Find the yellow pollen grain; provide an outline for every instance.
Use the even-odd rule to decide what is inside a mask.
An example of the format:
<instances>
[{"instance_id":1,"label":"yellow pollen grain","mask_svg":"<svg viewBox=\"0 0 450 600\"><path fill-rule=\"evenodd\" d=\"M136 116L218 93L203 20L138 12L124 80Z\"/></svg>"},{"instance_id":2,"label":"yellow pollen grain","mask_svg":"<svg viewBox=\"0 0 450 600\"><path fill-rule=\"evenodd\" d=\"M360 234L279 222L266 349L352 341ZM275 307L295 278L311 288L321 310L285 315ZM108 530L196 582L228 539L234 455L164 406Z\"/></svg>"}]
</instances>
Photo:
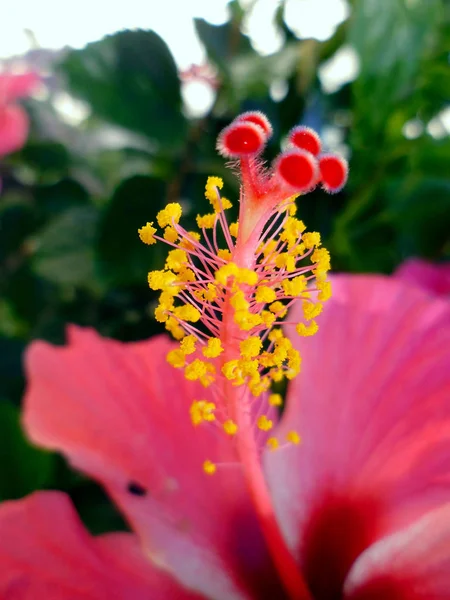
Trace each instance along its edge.
<instances>
[{"instance_id":1,"label":"yellow pollen grain","mask_svg":"<svg viewBox=\"0 0 450 600\"><path fill-rule=\"evenodd\" d=\"M207 374L208 370L206 362L196 358L193 362L186 366L185 371L185 375L186 379L193 381L200 379Z\"/></svg>"},{"instance_id":2,"label":"yellow pollen grain","mask_svg":"<svg viewBox=\"0 0 450 600\"><path fill-rule=\"evenodd\" d=\"M296 431L292 430L287 433L286 438L289 442L296 445L300 444L301 440L300 436Z\"/></svg>"},{"instance_id":3,"label":"yellow pollen grain","mask_svg":"<svg viewBox=\"0 0 450 600\"><path fill-rule=\"evenodd\" d=\"M273 424L272 420L268 419L266 415L262 415L258 418L257 423L257 427L262 430L264 431L268 431L273 428Z\"/></svg>"},{"instance_id":4,"label":"yellow pollen grain","mask_svg":"<svg viewBox=\"0 0 450 600\"><path fill-rule=\"evenodd\" d=\"M180 203L169 203L164 209L158 212L157 217L158 225L162 228L168 226L172 226L172 223L178 223L182 214L182 209Z\"/></svg>"},{"instance_id":5,"label":"yellow pollen grain","mask_svg":"<svg viewBox=\"0 0 450 600\"><path fill-rule=\"evenodd\" d=\"M239 224L238 222L235 222L231 224L230 223L229 230L232 237L237 238L238 234Z\"/></svg>"},{"instance_id":6,"label":"yellow pollen grain","mask_svg":"<svg viewBox=\"0 0 450 600\"><path fill-rule=\"evenodd\" d=\"M282 302L278 301L277 301L273 303L269 306L269 308L270 312L274 313L277 317L278 318L282 318L287 314L287 310L285 306Z\"/></svg>"},{"instance_id":7,"label":"yellow pollen grain","mask_svg":"<svg viewBox=\"0 0 450 600\"><path fill-rule=\"evenodd\" d=\"M205 357L210 358L215 358L219 356L224 350L222 346L221 340L218 338L210 338L207 343L207 345L202 348L202 352Z\"/></svg>"},{"instance_id":8,"label":"yellow pollen grain","mask_svg":"<svg viewBox=\"0 0 450 600\"><path fill-rule=\"evenodd\" d=\"M277 438L275 437L269 437L267 441L267 446L272 450L276 450L279 446L279 442Z\"/></svg>"},{"instance_id":9,"label":"yellow pollen grain","mask_svg":"<svg viewBox=\"0 0 450 600\"><path fill-rule=\"evenodd\" d=\"M187 304L182 306L174 308L174 315L181 320L195 323L200 320L201 314L199 310L191 305Z\"/></svg>"},{"instance_id":10,"label":"yellow pollen grain","mask_svg":"<svg viewBox=\"0 0 450 600\"><path fill-rule=\"evenodd\" d=\"M157 230L153 226L153 222L147 222L144 226L137 230L141 241L146 244L149 245L155 244L157 240L155 239L154 235Z\"/></svg>"},{"instance_id":11,"label":"yellow pollen grain","mask_svg":"<svg viewBox=\"0 0 450 600\"><path fill-rule=\"evenodd\" d=\"M306 320L310 320L316 317L321 314L323 307L324 306L320 303L313 304L315 303L308 301L303 301L302 305L303 311L304 316Z\"/></svg>"},{"instance_id":12,"label":"yellow pollen grain","mask_svg":"<svg viewBox=\"0 0 450 600\"><path fill-rule=\"evenodd\" d=\"M188 261L187 255L185 251L180 249L174 249L169 252L166 261L166 268L171 270L177 273L184 269Z\"/></svg>"},{"instance_id":13,"label":"yellow pollen grain","mask_svg":"<svg viewBox=\"0 0 450 600\"><path fill-rule=\"evenodd\" d=\"M212 461L208 460L205 460L203 464L203 470L206 474L211 475L213 475L216 471L217 467L216 466Z\"/></svg>"},{"instance_id":14,"label":"yellow pollen grain","mask_svg":"<svg viewBox=\"0 0 450 600\"><path fill-rule=\"evenodd\" d=\"M195 352L197 339L194 335L188 335L181 341L180 346L181 351L186 355L189 355L194 353Z\"/></svg>"},{"instance_id":15,"label":"yellow pollen grain","mask_svg":"<svg viewBox=\"0 0 450 600\"><path fill-rule=\"evenodd\" d=\"M250 269L243 267L245 268L239 268L236 279L238 283L250 285L255 285L258 281L258 276L256 272Z\"/></svg>"},{"instance_id":16,"label":"yellow pollen grain","mask_svg":"<svg viewBox=\"0 0 450 600\"><path fill-rule=\"evenodd\" d=\"M257 336L251 336L246 339L240 342L240 346L241 356L244 358L250 359L256 357L259 353L262 347L262 343L261 339Z\"/></svg>"},{"instance_id":17,"label":"yellow pollen grain","mask_svg":"<svg viewBox=\"0 0 450 600\"><path fill-rule=\"evenodd\" d=\"M276 292L271 288L267 286L258 286L255 293L255 298L256 302L260 302L269 303L276 301Z\"/></svg>"},{"instance_id":18,"label":"yellow pollen grain","mask_svg":"<svg viewBox=\"0 0 450 600\"><path fill-rule=\"evenodd\" d=\"M230 420L225 421L223 425L224 430L228 435L233 436L237 433L238 428L236 424L233 420L229 419Z\"/></svg>"},{"instance_id":19,"label":"yellow pollen grain","mask_svg":"<svg viewBox=\"0 0 450 600\"><path fill-rule=\"evenodd\" d=\"M178 234L176 230L172 227L171 226L167 226L164 231L164 232L163 236L166 241L173 243L178 240Z\"/></svg>"},{"instance_id":20,"label":"yellow pollen grain","mask_svg":"<svg viewBox=\"0 0 450 600\"><path fill-rule=\"evenodd\" d=\"M268 401L271 406L281 406L282 404L282 397L280 394L276 393L269 395Z\"/></svg>"},{"instance_id":21,"label":"yellow pollen grain","mask_svg":"<svg viewBox=\"0 0 450 600\"><path fill-rule=\"evenodd\" d=\"M219 283L223 285L227 285L228 279L231 277L236 277L239 270L236 264L232 262L230 262L218 269L215 274L215 280Z\"/></svg>"},{"instance_id":22,"label":"yellow pollen grain","mask_svg":"<svg viewBox=\"0 0 450 600\"><path fill-rule=\"evenodd\" d=\"M331 281L319 281L316 285L317 289L320 290L318 296L317 296L320 301L324 302L328 300L332 295Z\"/></svg>"},{"instance_id":23,"label":"yellow pollen grain","mask_svg":"<svg viewBox=\"0 0 450 600\"><path fill-rule=\"evenodd\" d=\"M186 236L181 240L179 244L181 248L191 251L195 250L195 244L192 242L199 242L201 237L199 233L194 231L189 231L191 232L187 232Z\"/></svg>"},{"instance_id":24,"label":"yellow pollen grain","mask_svg":"<svg viewBox=\"0 0 450 600\"><path fill-rule=\"evenodd\" d=\"M317 322L313 320L307 327L304 323L299 323L296 327L296 331L300 336L307 337L314 335L318 330L318 326Z\"/></svg>"},{"instance_id":25,"label":"yellow pollen grain","mask_svg":"<svg viewBox=\"0 0 450 600\"><path fill-rule=\"evenodd\" d=\"M321 238L320 233L316 232L309 232L303 234L301 239L303 244L306 249L312 249L312 248L320 246L321 242Z\"/></svg>"},{"instance_id":26,"label":"yellow pollen grain","mask_svg":"<svg viewBox=\"0 0 450 600\"><path fill-rule=\"evenodd\" d=\"M201 215L197 215L196 219L198 227L200 228L211 229L213 228L216 220L216 215L215 213L211 213L209 214Z\"/></svg>"},{"instance_id":27,"label":"yellow pollen grain","mask_svg":"<svg viewBox=\"0 0 450 600\"><path fill-rule=\"evenodd\" d=\"M220 258L227 261L230 261L232 256L231 251L227 249L219 249L217 255Z\"/></svg>"},{"instance_id":28,"label":"yellow pollen grain","mask_svg":"<svg viewBox=\"0 0 450 600\"><path fill-rule=\"evenodd\" d=\"M176 368L181 368L185 366L186 362L186 356L184 352L180 349L175 349L170 351L167 355L167 362Z\"/></svg>"}]
</instances>

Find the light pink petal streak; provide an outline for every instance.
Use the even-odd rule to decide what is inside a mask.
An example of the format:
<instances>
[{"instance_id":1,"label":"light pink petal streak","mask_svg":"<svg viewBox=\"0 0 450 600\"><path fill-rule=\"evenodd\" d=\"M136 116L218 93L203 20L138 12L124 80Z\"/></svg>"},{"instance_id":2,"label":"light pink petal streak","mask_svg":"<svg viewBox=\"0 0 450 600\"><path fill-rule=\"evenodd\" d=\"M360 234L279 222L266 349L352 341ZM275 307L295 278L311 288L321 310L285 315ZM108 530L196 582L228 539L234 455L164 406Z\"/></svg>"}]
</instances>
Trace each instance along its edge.
<instances>
[{"instance_id":1,"label":"light pink petal streak","mask_svg":"<svg viewBox=\"0 0 450 600\"><path fill-rule=\"evenodd\" d=\"M7 154L14 152L22 147L25 143L28 133L28 118L25 112L20 106L16 105L0 106L0 157Z\"/></svg>"},{"instance_id":2,"label":"light pink petal streak","mask_svg":"<svg viewBox=\"0 0 450 600\"><path fill-rule=\"evenodd\" d=\"M66 495L58 492L38 492L22 500L5 502L0 507L0 597L5 600L98 600L102 598L113 600L147 600L151 598L173 598L177 600L195 600L200 598L185 590L168 575L154 567L146 560L134 535L125 533L94 538L86 531Z\"/></svg>"},{"instance_id":3,"label":"light pink petal streak","mask_svg":"<svg viewBox=\"0 0 450 600\"><path fill-rule=\"evenodd\" d=\"M450 297L450 263L433 263L420 259L411 259L402 263L395 273L396 277L417 285L435 294Z\"/></svg>"},{"instance_id":4,"label":"light pink petal streak","mask_svg":"<svg viewBox=\"0 0 450 600\"><path fill-rule=\"evenodd\" d=\"M422 290L391 278L368 276L340 276L333 279L333 296L320 318L319 331L313 338L300 338L292 331L292 337L303 358L302 371L288 391L287 407L276 433L282 439L291 428L299 431L303 440L301 445L266 454L267 472L281 526L291 546L299 557L318 599L337 593L352 562L362 550L379 537L409 523L413 519L448 499L450 493L450 306L448 302L431 296ZM328 564L329 580L325 581L319 565ZM301 314L293 312L293 319L301 320Z\"/></svg>"},{"instance_id":5,"label":"light pink petal streak","mask_svg":"<svg viewBox=\"0 0 450 600\"><path fill-rule=\"evenodd\" d=\"M148 553L162 567L171 571L186 585L216 599L271 597L279 592L277 580L266 551L239 467L229 463L234 460L232 441L222 434L217 434L211 425L193 427L189 415L189 408L193 400L211 398L206 389L185 379L183 373L166 364L166 354L174 345L164 336L145 342L126 344L104 339L93 331L71 327L69 347L57 348L42 342L35 342L28 351L26 362L29 383L25 401L25 428L36 443L63 452L74 465L102 483L142 539ZM206 475L201 466L206 458L224 464L213 477Z\"/></svg>"},{"instance_id":6,"label":"light pink petal streak","mask_svg":"<svg viewBox=\"0 0 450 600\"><path fill-rule=\"evenodd\" d=\"M426 515L406 528L386 538L383 538L369 548L360 556L351 570L344 587L344 599L349 600L448 600L450 592L450 504L445 504Z\"/></svg>"}]
</instances>

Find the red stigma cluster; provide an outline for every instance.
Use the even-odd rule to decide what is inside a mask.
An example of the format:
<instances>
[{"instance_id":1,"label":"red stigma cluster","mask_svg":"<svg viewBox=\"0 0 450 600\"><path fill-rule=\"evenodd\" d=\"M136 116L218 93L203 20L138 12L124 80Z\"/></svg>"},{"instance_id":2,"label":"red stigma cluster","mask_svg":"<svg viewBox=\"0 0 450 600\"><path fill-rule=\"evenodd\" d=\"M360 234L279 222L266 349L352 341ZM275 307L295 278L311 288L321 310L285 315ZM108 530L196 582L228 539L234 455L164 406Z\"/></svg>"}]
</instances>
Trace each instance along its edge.
<instances>
[{"instance_id":1,"label":"red stigma cluster","mask_svg":"<svg viewBox=\"0 0 450 600\"><path fill-rule=\"evenodd\" d=\"M227 158L240 159L241 171L246 171L249 176L254 197L264 196L268 193L305 193L311 191L319 184L329 193L337 193L345 185L348 174L348 165L342 157L322 153L322 145L319 135L313 130L304 126L298 126L292 129L289 135L289 147L276 158L272 172L267 173L263 169L259 156L272 133L272 127L266 116L258 111L250 111L240 115L227 127L219 135L217 146L220 153Z\"/></svg>"}]
</instances>

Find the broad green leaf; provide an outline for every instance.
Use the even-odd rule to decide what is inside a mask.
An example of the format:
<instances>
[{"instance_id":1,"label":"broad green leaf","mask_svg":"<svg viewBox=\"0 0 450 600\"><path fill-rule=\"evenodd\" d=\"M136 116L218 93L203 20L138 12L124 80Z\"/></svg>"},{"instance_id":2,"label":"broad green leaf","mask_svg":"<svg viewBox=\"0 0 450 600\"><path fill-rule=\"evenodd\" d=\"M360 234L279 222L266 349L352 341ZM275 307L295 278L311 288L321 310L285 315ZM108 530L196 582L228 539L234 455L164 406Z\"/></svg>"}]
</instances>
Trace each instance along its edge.
<instances>
[{"instance_id":1,"label":"broad green leaf","mask_svg":"<svg viewBox=\"0 0 450 600\"><path fill-rule=\"evenodd\" d=\"M34 271L46 280L62 285L73 285L77 286L89 285L95 277L94 256L94 244L98 214L97 208L91 206L71 208L50 222L47 227L37 234L34 241L36 247L33 258Z\"/></svg>"},{"instance_id":2,"label":"broad green leaf","mask_svg":"<svg viewBox=\"0 0 450 600\"><path fill-rule=\"evenodd\" d=\"M166 198L166 185L162 180L148 176L135 176L126 180L119 185L109 203L105 208L99 224L98 254L101 268L108 281L125 284L138 283L145 284L147 272L154 267L161 268L162 256L163 249L162 244L147 246L140 241L137 230L147 222L156 221L156 213L165 206Z\"/></svg>"},{"instance_id":3,"label":"broad green leaf","mask_svg":"<svg viewBox=\"0 0 450 600\"><path fill-rule=\"evenodd\" d=\"M153 31L136 30L119 32L87 45L84 49L71 51L61 66L67 78L70 90L77 96L88 102L97 116L114 124L142 134L157 144L164 150L178 149L184 143L187 129L185 119L181 111L181 101L180 84L175 63L166 43Z\"/></svg>"}]
</instances>

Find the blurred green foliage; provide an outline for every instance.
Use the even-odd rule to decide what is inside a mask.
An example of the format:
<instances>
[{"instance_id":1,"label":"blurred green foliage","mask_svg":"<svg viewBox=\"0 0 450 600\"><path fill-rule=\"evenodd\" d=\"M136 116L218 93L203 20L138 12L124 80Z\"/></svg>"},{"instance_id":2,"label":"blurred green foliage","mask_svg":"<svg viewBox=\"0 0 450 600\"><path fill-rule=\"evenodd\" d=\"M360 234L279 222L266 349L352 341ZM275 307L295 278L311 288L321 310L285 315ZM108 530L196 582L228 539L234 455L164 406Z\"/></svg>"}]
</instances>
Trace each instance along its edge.
<instances>
[{"instance_id":1,"label":"blurred green foliage","mask_svg":"<svg viewBox=\"0 0 450 600\"><path fill-rule=\"evenodd\" d=\"M340 25L330 40L298 39L283 20L283 2L276 14L277 24L286 41L281 50L270 56L260 56L242 30L244 12L236 1L230 2L230 22L216 27L200 18L194 23L215 76L216 98L209 113L197 119L187 117L183 107L179 73L166 43L152 31L123 31L65 54L55 67L53 84L86 104L90 114L76 126L68 123L54 107L55 88L46 101L30 100L26 103L33 125L28 145L1 165L4 188L0 201L0 499L14 498L40 487L56 487L69 491L87 522L98 532L118 525L118 517L104 508L104 497L97 487L67 469L59 458L32 448L20 432L18 410L24 387L22 352L35 337L62 344L66 322L94 327L103 334L123 340L143 339L161 330L151 315L154 299L146 283L147 270L163 266L164 248L140 244L136 228L153 219L167 201L180 200L193 226L196 213L206 211L203 189L208 174L224 176L227 196L237 198L238 184L215 151L216 134L241 110L262 109L273 122L275 134L267 149L267 158L273 158L290 127L302 122L336 135L350 160L350 179L345 191L332 197L319 190L300 201L300 215L310 228L321 231L330 249L335 270L390 273L407 256L417 255L439 260L450 257L450 138L430 135L428 125L447 106L450 96L449 58L450 38L450 7L445 1L353 0L350 18ZM350 45L360 58L358 78L328 94L319 75L321 67ZM282 82L286 91L281 99L273 100L273 85Z\"/></svg>"}]
</instances>

